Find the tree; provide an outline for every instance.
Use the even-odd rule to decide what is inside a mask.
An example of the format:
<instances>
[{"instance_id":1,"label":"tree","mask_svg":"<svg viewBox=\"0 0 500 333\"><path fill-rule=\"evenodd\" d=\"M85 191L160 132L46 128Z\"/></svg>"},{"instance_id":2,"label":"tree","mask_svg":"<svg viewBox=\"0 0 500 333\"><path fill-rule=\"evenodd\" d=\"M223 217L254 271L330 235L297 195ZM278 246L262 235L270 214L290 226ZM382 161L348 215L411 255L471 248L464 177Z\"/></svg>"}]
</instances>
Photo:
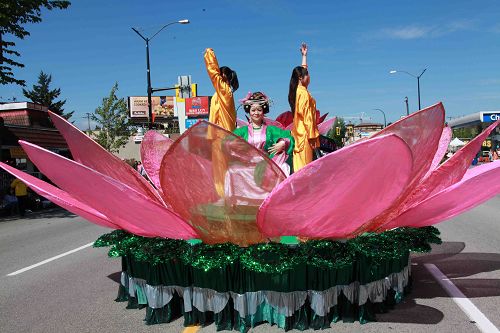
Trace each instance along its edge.
<instances>
[{"instance_id":1,"label":"tree","mask_svg":"<svg viewBox=\"0 0 500 333\"><path fill-rule=\"evenodd\" d=\"M99 143L105 149L113 153L118 152L120 148L124 146L128 141L130 137L134 133L133 126L128 117L128 110L126 100L123 98L119 98L115 95L118 88L118 83L115 83L110 92L108 97L103 98L102 105L98 107L92 115L91 119L96 122L99 129L95 134L95 141Z\"/></svg>"},{"instance_id":2,"label":"tree","mask_svg":"<svg viewBox=\"0 0 500 333\"><path fill-rule=\"evenodd\" d=\"M343 140L346 136L346 128L344 119L340 117L337 117L332 127L328 132L326 136L334 140L338 148L340 148L344 146L344 142Z\"/></svg>"},{"instance_id":3,"label":"tree","mask_svg":"<svg viewBox=\"0 0 500 333\"><path fill-rule=\"evenodd\" d=\"M61 88L50 90L50 85L52 78L52 76L44 73L42 70L39 75L37 84L33 85L32 90L22 90L25 97L29 98L32 102L40 104L49 108L49 110L60 115L66 119L70 118L74 112L74 111L64 114L64 110L63 107L66 102L66 100L55 101L60 96Z\"/></svg>"},{"instance_id":4,"label":"tree","mask_svg":"<svg viewBox=\"0 0 500 333\"><path fill-rule=\"evenodd\" d=\"M64 9L71 5L69 1L28 0L2 0L0 3L0 84L4 85L12 83L24 86L26 81L14 78L13 67L25 67L22 63L15 61L12 57L20 57L20 53L14 49L16 45L15 42L9 41L5 39L5 35L11 35L16 38L23 39L31 34L22 26L28 23L38 23L42 21L41 16L41 11L43 7L49 10L58 9Z\"/></svg>"}]
</instances>

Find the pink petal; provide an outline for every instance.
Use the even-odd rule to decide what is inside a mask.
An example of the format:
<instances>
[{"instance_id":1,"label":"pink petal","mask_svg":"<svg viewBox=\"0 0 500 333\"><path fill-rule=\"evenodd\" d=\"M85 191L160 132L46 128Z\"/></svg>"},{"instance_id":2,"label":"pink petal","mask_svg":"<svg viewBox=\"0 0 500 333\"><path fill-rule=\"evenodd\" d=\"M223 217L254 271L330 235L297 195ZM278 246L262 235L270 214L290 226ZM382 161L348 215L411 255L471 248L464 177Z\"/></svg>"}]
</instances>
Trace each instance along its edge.
<instances>
[{"instance_id":1,"label":"pink petal","mask_svg":"<svg viewBox=\"0 0 500 333\"><path fill-rule=\"evenodd\" d=\"M69 194L52 185L3 163L0 163L0 167L22 181L34 191L52 202L69 211L84 218L85 219L97 225L114 229L121 229L121 227L111 222L107 217L83 203L77 200Z\"/></svg>"},{"instance_id":2,"label":"pink petal","mask_svg":"<svg viewBox=\"0 0 500 333\"><path fill-rule=\"evenodd\" d=\"M452 131L450 127L446 126L443 129L439 143L438 148L434 156L434 158L431 164L431 166L424 177L424 179L430 176L430 175L439 165L446 153L452 136Z\"/></svg>"},{"instance_id":3,"label":"pink petal","mask_svg":"<svg viewBox=\"0 0 500 333\"><path fill-rule=\"evenodd\" d=\"M170 138L168 138L161 134L153 130L149 130L145 135L141 144L141 160L149 178L153 183L157 189L161 190L160 182L159 177L159 171L161 162L166 152L173 142Z\"/></svg>"},{"instance_id":4,"label":"pink petal","mask_svg":"<svg viewBox=\"0 0 500 333\"><path fill-rule=\"evenodd\" d=\"M237 127L243 127L248 126L248 122L240 119L238 117L236 121L237 123Z\"/></svg>"},{"instance_id":5,"label":"pink petal","mask_svg":"<svg viewBox=\"0 0 500 333\"><path fill-rule=\"evenodd\" d=\"M318 125L322 123L323 123L326 118L328 114L329 113L323 114L325 115L320 116L320 111L318 110L316 110L317 122Z\"/></svg>"},{"instance_id":6,"label":"pink petal","mask_svg":"<svg viewBox=\"0 0 500 333\"><path fill-rule=\"evenodd\" d=\"M103 174L113 178L135 189L139 192L157 202L163 202L157 191L135 170L129 165L121 160L116 156L107 151L73 125L61 117L49 111L50 116L54 124L66 140L72 154L74 160Z\"/></svg>"},{"instance_id":7,"label":"pink petal","mask_svg":"<svg viewBox=\"0 0 500 333\"><path fill-rule=\"evenodd\" d=\"M411 195L409 195L400 212L401 213L418 204L422 201L434 194L460 181L471 164L472 159L476 155L480 148L482 143L500 122L499 120L491 125L458 151L450 158L430 173L430 175L419 184Z\"/></svg>"},{"instance_id":8,"label":"pink petal","mask_svg":"<svg viewBox=\"0 0 500 333\"><path fill-rule=\"evenodd\" d=\"M395 135L387 135L348 146L311 163L299 171L293 174L277 187L260 207L257 223L262 232L268 237L284 235L296 235L315 238L344 238L389 207L407 185L412 168L412 155L406 143Z\"/></svg>"},{"instance_id":9,"label":"pink petal","mask_svg":"<svg viewBox=\"0 0 500 333\"><path fill-rule=\"evenodd\" d=\"M481 133L456 152L455 154L436 169L432 173L426 181L419 186L419 191L427 197L460 181L470 166L473 159L480 149L483 142L496 127L500 125L500 120L492 124Z\"/></svg>"},{"instance_id":10,"label":"pink petal","mask_svg":"<svg viewBox=\"0 0 500 333\"><path fill-rule=\"evenodd\" d=\"M413 159L413 167L408 185L401 194L388 209L361 228L354 233L357 234L367 231L377 230L379 226L393 219L403 211L405 202L407 198L416 188L430 168L438 147L443 128L444 120L444 109L442 103L439 103L414 113L392 124L373 136L373 138L386 134L393 133L403 139L408 145L412 153Z\"/></svg>"},{"instance_id":11,"label":"pink petal","mask_svg":"<svg viewBox=\"0 0 500 333\"><path fill-rule=\"evenodd\" d=\"M335 123L336 117L334 117L330 119L326 121L325 121L318 125L318 129L321 135L326 135L333 125Z\"/></svg>"},{"instance_id":12,"label":"pink petal","mask_svg":"<svg viewBox=\"0 0 500 333\"><path fill-rule=\"evenodd\" d=\"M265 119L264 120L267 125L270 125L275 126L279 128L284 129L284 127L280 122L270 119L272 118L265 117Z\"/></svg>"},{"instance_id":13,"label":"pink petal","mask_svg":"<svg viewBox=\"0 0 500 333\"><path fill-rule=\"evenodd\" d=\"M69 193L76 199L94 208L127 230L139 229L134 234L150 237L156 236L179 239L189 239L197 236L195 231L176 214L127 185L87 167L32 144L20 140L20 143L30 159L40 170L44 174L63 190Z\"/></svg>"},{"instance_id":14,"label":"pink petal","mask_svg":"<svg viewBox=\"0 0 500 333\"><path fill-rule=\"evenodd\" d=\"M464 212L473 208L500 193L500 182L496 181L500 178L500 163L496 162L482 165L474 168L459 182L433 195L410 209L399 216L389 224L383 227L386 229L405 226L418 227L433 225L456 216Z\"/></svg>"},{"instance_id":15,"label":"pink petal","mask_svg":"<svg viewBox=\"0 0 500 333\"><path fill-rule=\"evenodd\" d=\"M256 214L259 206L276 185L285 179L285 175L276 164L267 157L266 153L255 148L242 139L223 129L207 122L201 122L192 127L173 143L165 155L160 170L160 182L168 204L195 227L203 241L209 243L231 242L241 245L247 245L264 241L256 225ZM166 191L167 187L177 191Z\"/></svg>"},{"instance_id":16,"label":"pink petal","mask_svg":"<svg viewBox=\"0 0 500 333\"><path fill-rule=\"evenodd\" d=\"M285 128L289 126L291 124L293 124L293 113L290 111L286 111L277 116L276 121L280 122Z\"/></svg>"}]
</instances>

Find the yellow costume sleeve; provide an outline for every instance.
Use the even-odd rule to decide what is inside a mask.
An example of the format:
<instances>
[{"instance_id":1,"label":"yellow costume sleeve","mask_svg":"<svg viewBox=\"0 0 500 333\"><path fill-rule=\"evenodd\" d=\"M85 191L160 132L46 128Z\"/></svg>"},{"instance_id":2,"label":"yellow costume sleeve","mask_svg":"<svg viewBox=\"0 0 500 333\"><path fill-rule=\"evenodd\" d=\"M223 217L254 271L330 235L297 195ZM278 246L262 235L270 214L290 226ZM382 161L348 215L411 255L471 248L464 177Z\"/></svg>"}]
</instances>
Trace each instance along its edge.
<instances>
[{"instance_id":1,"label":"yellow costume sleeve","mask_svg":"<svg viewBox=\"0 0 500 333\"><path fill-rule=\"evenodd\" d=\"M211 49L206 49L204 56L207 72L214 87L216 92L212 98L211 104L211 108L209 117L209 121L224 128L229 131L233 131L236 127L236 114L233 95L230 85L224 80L221 74L217 59L213 50Z\"/></svg>"}]
</instances>

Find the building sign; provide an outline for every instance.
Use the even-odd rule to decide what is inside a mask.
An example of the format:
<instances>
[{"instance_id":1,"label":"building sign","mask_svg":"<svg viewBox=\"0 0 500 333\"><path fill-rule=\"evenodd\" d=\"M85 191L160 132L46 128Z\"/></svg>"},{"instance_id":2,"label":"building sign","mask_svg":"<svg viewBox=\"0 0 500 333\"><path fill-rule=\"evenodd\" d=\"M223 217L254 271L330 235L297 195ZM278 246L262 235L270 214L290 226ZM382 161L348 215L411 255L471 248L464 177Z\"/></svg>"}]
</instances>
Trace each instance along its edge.
<instances>
[{"instance_id":1,"label":"building sign","mask_svg":"<svg viewBox=\"0 0 500 333\"><path fill-rule=\"evenodd\" d=\"M186 116L191 117L208 116L209 112L209 97L207 96L199 96L201 97L197 97L187 98L185 100L185 106Z\"/></svg>"},{"instance_id":2,"label":"building sign","mask_svg":"<svg viewBox=\"0 0 500 333\"><path fill-rule=\"evenodd\" d=\"M174 96L152 96L152 111L155 118L170 118L176 116L174 112ZM147 96L133 96L128 98L129 114L131 118L148 118L148 100Z\"/></svg>"},{"instance_id":3,"label":"building sign","mask_svg":"<svg viewBox=\"0 0 500 333\"><path fill-rule=\"evenodd\" d=\"M204 120L207 121L208 121L208 118L190 118L185 120L185 125L186 129L190 128L191 127L200 121Z\"/></svg>"},{"instance_id":4,"label":"building sign","mask_svg":"<svg viewBox=\"0 0 500 333\"><path fill-rule=\"evenodd\" d=\"M491 148L492 146L492 141L489 139L488 139L484 141L483 140L482 147Z\"/></svg>"},{"instance_id":5,"label":"building sign","mask_svg":"<svg viewBox=\"0 0 500 333\"><path fill-rule=\"evenodd\" d=\"M500 111L498 112L481 112L481 121L484 122L492 122L496 121L500 119Z\"/></svg>"}]
</instances>

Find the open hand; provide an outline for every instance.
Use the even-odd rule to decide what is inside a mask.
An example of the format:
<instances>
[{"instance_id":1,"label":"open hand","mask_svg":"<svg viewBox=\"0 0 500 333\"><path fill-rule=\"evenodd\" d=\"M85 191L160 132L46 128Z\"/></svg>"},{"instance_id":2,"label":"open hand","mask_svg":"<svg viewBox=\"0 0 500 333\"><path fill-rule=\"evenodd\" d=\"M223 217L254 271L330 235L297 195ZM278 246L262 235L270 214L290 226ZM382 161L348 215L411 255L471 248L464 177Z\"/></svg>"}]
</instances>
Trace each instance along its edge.
<instances>
[{"instance_id":1,"label":"open hand","mask_svg":"<svg viewBox=\"0 0 500 333\"><path fill-rule=\"evenodd\" d=\"M272 145L268 150L269 154L275 154L275 155L284 151L286 145L285 141L280 141Z\"/></svg>"},{"instance_id":2,"label":"open hand","mask_svg":"<svg viewBox=\"0 0 500 333\"><path fill-rule=\"evenodd\" d=\"M307 55L308 49L307 45L304 41L301 45L301 46L300 50L302 55L305 56Z\"/></svg>"}]
</instances>

